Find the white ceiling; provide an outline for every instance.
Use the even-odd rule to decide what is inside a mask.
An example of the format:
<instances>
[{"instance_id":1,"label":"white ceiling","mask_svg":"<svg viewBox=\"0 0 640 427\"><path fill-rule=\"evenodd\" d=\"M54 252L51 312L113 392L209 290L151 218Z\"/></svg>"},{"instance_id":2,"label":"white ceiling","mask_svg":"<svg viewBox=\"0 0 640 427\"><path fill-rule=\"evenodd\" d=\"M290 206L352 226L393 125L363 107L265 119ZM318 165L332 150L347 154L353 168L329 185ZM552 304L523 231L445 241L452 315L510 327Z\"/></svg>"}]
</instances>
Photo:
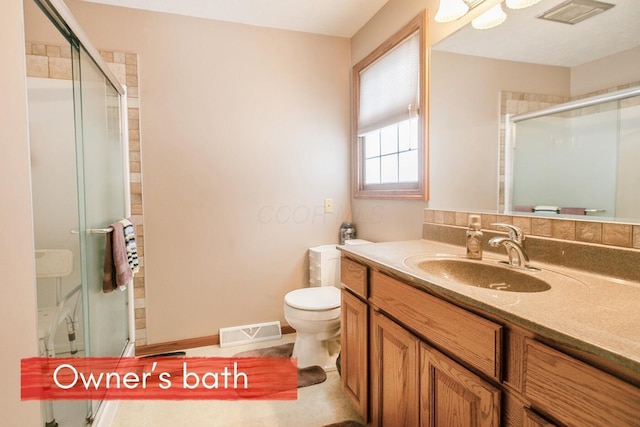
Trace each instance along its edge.
<instances>
[{"instance_id":1,"label":"white ceiling","mask_svg":"<svg viewBox=\"0 0 640 427\"><path fill-rule=\"evenodd\" d=\"M572 25L536 19L537 16L563 2L565 0L544 0L539 3L526 9L514 10L503 7L507 15L507 20L500 26L487 30L475 30L469 24L438 44L433 49L470 55L534 63L572 67L622 51L635 47L640 45L640 0L600 0L616 5L609 10L577 24Z\"/></svg>"},{"instance_id":2,"label":"white ceiling","mask_svg":"<svg viewBox=\"0 0 640 427\"><path fill-rule=\"evenodd\" d=\"M252 25L351 38L388 0L83 0L90 2L190 16Z\"/></svg>"},{"instance_id":3,"label":"white ceiling","mask_svg":"<svg viewBox=\"0 0 640 427\"><path fill-rule=\"evenodd\" d=\"M539 3L526 9L514 10L503 7L508 16L506 22L491 30L475 30L469 24L439 43L433 49L470 55L525 62L572 67L640 45L640 0L600 0L615 5L612 9L575 25L571 25L535 19L539 15L565 0L543 0ZM389 0L83 0L90 2L233 22L350 38Z\"/></svg>"}]
</instances>

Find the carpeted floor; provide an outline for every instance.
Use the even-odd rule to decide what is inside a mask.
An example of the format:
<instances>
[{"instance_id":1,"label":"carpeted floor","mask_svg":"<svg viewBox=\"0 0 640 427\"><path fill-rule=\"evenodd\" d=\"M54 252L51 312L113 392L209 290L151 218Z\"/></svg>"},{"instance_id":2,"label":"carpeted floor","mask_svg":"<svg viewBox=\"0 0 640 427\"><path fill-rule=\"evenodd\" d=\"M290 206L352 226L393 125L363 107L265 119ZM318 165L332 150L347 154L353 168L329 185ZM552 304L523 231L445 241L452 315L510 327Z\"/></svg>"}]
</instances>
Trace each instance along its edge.
<instances>
[{"instance_id":1,"label":"carpeted floor","mask_svg":"<svg viewBox=\"0 0 640 427\"><path fill-rule=\"evenodd\" d=\"M244 351L236 354L232 357L284 357L288 358L291 357L293 350L293 343L289 343L265 348ZM298 388L305 387L324 382L326 379L326 372L319 366L312 366L301 369L298 369Z\"/></svg>"}]
</instances>

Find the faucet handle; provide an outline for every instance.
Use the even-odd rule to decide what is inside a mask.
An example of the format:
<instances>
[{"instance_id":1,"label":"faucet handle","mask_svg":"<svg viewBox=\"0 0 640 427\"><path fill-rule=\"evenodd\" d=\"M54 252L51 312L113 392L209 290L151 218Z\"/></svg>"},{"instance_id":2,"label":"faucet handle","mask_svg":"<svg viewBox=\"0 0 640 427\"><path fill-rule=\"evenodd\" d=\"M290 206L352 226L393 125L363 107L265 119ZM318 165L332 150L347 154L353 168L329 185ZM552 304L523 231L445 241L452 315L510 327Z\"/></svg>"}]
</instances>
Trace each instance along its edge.
<instances>
[{"instance_id":1,"label":"faucet handle","mask_svg":"<svg viewBox=\"0 0 640 427\"><path fill-rule=\"evenodd\" d=\"M490 225L496 226L498 229L507 230L509 238L516 242L516 243L521 244L525 239L524 233L520 227L511 224L501 223L494 223Z\"/></svg>"}]
</instances>

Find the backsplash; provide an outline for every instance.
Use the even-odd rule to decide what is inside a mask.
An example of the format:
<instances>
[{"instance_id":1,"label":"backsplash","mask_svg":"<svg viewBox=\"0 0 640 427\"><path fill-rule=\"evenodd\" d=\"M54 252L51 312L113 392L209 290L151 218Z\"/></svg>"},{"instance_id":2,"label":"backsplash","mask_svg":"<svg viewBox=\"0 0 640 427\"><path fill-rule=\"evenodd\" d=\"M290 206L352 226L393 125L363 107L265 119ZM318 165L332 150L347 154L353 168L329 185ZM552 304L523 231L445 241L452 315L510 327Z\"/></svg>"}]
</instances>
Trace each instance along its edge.
<instances>
[{"instance_id":1,"label":"backsplash","mask_svg":"<svg viewBox=\"0 0 640 427\"><path fill-rule=\"evenodd\" d=\"M539 262L553 264L640 283L640 224L601 222L586 219L540 217L526 214L508 215L483 212L434 210L428 208L424 210L423 238L461 246L461 254L465 244L465 233L468 225L469 215L473 214L481 216L481 227L484 233L483 250L495 253L503 253L504 249L490 247L487 243L490 238L504 233L491 224L498 223L506 223L516 225L524 231L526 238L526 249L532 262Z\"/></svg>"},{"instance_id":2,"label":"backsplash","mask_svg":"<svg viewBox=\"0 0 640 427\"><path fill-rule=\"evenodd\" d=\"M440 224L467 227L469 214L476 214L481 216L481 229L486 230L497 230L493 223L506 223L515 225L521 228L527 235L592 244L601 244L615 247L640 249L640 224L594 221L588 217L584 219L543 217L523 214L513 215L497 214L491 213L437 210L426 208L423 221L428 224Z\"/></svg>"}]
</instances>

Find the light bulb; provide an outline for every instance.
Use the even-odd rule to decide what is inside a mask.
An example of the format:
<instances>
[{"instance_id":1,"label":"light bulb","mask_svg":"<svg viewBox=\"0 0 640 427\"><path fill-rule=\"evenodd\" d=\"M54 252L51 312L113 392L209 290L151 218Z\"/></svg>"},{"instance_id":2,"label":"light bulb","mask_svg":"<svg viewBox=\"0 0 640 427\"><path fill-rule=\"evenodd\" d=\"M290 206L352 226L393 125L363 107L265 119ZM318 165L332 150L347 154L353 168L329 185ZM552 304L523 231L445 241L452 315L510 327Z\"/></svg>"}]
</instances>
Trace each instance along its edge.
<instances>
[{"instance_id":1,"label":"light bulb","mask_svg":"<svg viewBox=\"0 0 640 427\"><path fill-rule=\"evenodd\" d=\"M469 10L469 6L462 0L440 0L440 5L435 17L435 21L441 23L454 21L465 15Z\"/></svg>"},{"instance_id":2,"label":"light bulb","mask_svg":"<svg viewBox=\"0 0 640 427\"><path fill-rule=\"evenodd\" d=\"M472 21L472 27L476 29L489 29L497 26L503 23L506 19L506 13L503 11L500 2L486 11L481 15Z\"/></svg>"}]
</instances>

